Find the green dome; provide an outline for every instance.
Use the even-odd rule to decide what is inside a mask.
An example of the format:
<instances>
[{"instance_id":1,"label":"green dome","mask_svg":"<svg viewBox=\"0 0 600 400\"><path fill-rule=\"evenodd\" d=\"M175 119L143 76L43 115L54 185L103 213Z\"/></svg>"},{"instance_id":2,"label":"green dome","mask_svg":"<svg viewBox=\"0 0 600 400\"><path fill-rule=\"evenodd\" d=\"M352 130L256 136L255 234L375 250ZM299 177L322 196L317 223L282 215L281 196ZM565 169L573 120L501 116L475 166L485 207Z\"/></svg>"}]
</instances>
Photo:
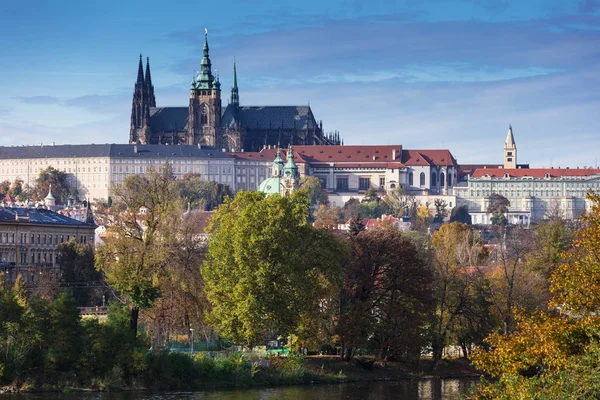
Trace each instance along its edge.
<instances>
[{"instance_id":1,"label":"green dome","mask_svg":"<svg viewBox=\"0 0 600 400\"><path fill-rule=\"evenodd\" d=\"M258 188L258 192L259 191L266 194L280 194L281 180L281 179L282 178L273 176L268 178L261 182Z\"/></svg>"}]
</instances>

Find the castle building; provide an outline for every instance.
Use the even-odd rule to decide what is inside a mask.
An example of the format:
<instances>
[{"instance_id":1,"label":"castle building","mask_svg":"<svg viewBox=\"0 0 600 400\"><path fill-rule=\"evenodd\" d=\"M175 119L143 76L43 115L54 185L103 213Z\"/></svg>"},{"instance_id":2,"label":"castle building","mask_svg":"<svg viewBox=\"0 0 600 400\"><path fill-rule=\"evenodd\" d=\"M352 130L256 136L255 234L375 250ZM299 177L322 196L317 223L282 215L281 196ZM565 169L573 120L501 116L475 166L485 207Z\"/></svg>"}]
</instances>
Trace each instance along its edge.
<instances>
[{"instance_id":1,"label":"castle building","mask_svg":"<svg viewBox=\"0 0 600 400\"><path fill-rule=\"evenodd\" d=\"M133 95L129 144L182 144L208 146L229 151L258 151L265 146L314 145L333 145L342 143L338 133L324 134L322 122L317 122L309 105L301 106L241 106L237 76L237 67L234 60L233 78L229 101L226 107L222 108L221 85L218 75L213 75L206 33L199 72L193 74L190 88L189 105L185 107L157 107L151 77L149 59L147 59L145 75L141 55L138 67L138 72Z\"/></svg>"}]
</instances>

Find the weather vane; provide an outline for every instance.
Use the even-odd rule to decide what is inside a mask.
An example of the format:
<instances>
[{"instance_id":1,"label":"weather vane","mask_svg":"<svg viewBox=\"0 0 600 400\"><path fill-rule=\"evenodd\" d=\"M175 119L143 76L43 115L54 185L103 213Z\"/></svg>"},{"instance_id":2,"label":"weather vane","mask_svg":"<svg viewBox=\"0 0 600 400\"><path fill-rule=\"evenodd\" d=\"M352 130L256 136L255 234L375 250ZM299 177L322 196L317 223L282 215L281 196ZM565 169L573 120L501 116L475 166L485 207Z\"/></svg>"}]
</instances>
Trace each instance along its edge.
<instances>
[{"instance_id":1,"label":"weather vane","mask_svg":"<svg viewBox=\"0 0 600 400\"><path fill-rule=\"evenodd\" d=\"M208 34L208 30L206 27L204 30L205 33L204 33L206 37Z\"/></svg>"}]
</instances>

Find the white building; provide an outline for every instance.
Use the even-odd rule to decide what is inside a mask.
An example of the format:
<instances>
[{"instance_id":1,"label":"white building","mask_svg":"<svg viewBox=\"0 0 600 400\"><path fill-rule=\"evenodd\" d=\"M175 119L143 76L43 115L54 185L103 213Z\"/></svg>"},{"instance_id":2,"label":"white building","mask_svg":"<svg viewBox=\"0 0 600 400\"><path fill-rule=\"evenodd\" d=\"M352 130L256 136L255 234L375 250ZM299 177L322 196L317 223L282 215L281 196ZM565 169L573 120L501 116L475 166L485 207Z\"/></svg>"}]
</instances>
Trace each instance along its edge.
<instances>
[{"instance_id":1,"label":"white building","mask_svg":"<svg viewBox=\"0 0 600 400\"><path fill-rule=\"evenodd\" d=\"M551 214L561 216L567 219L577 218L581 213L589 209L590 205L584 197L589 189L600 190L600 169L519 168L515 169L495 168L479 168L474 171L468 180L468 186L461 194L458 205L467 204L474 224L491 224L491 215L487 214L487 208L489 204L489 196L494 193L499 194L507 198L510 202L508 217L510 223L521 224L529 224L529 222L546 218Z\"/></svg>"},{"instance_id":2,"label":"white building","mask_svg":"<svg viewBox=\"0 0 600 400\"><path fill-rule=\"evenodd\" d=\"M189 173L196 173L208 180L229 185L234 189L234 159L221 151L184 145L171 146L165 145L92 144L88 145L67 145L0 147L0 182L7 180L12 182L19 178L27 185L33 186L40 172L49 167L66 172L69 183L78 189L79 198L107 199L113 188L128 176L146 173L151 167L157 169L168 163L172 164L175 177L180 178Z\"/></svg>"}]
</instances>

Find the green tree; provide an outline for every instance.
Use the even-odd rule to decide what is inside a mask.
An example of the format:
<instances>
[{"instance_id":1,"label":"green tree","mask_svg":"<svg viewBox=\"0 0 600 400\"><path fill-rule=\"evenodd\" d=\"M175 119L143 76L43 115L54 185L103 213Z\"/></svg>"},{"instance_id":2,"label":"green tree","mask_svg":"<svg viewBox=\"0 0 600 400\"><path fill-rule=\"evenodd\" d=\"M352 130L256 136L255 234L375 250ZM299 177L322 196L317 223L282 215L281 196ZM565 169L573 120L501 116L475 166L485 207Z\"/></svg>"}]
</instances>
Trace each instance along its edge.
<instances>
[{"instance_id":1,"label":"green tree","mask_svg":"<svg viewBox=\"0 0 600 400\"><path fill-rule=\"evenodd\" d=\"M206 294L211 306L209 321L216 325L223 336L237 343L252 346L263 342L266 332L275 332L283 337L293 332L298 328L302 315L315 309L323 295L320 280L330 280L338 276L340 264L341 245L326 232L315 229L308 224L308 197L304 191L295 191L291 197L270 196L265 198L264 194L256 192L238 192L234 200L227 200L216 212L208 229L212 235L206 260L202 268Z\"/></svg>"},{"instance_id":2,"label":"green tree","mask_svg":"<svg viewBox=\"0 0 600 400\"><path fill-rule=\"evenodd\" d=\"M74 198L78 198L78 193L77 188L70 186L67 179L67 174L50 166L40 172L38 177L35 182L32 195L34 200L43 200L48 194L50 186L52 184L52 192L58 203L65 204L68 198L72 197Z\"/></svg>"},{"instance_id":3,"label":"green tree","mask_svg":"<svg viewBox=\"0 0 600 400\"><path fill-rule=\"evenodd\" d=\"M10 181L6 180L0 183L0 196L4 197L5 196L8 194L9 194L11 184Z\"/></svg>"},{"instance_id":4,"label":"green tree","mask_svg":"<svg viewBox=\"0 0 600 400\"><path fill-rule=\"evenodd\" d=\"M462 205L464 206L456 206L452 209L450 217L450 222L456 222L463 223L468 225L472 225L472 220L470 215L468 211L468 206L466 205Z\"/></svg>"},{"instance_id":5,"label":"green tree","mask_svg":"<svg viewBox=\"0 0 600 400\"><path fill-rule=\"evenodd\" d=\"M80 244L73 238L67 242L61 243L58 247L57 263L62 273L62 279L68 286L72 288L72 295L78 306L86 306L97 305L102 295L102 275L99 271L95 269L94 258L94 250L91 244Z\"/></svg>"},{"instance_id":6,"label":"green tree","mask_svg":"<svg viewBox=\"0 0 600 400\"><path fill-rule=\"evenodd\" d=\"M435 211L434 222L438 222L439 223L443 222L446 217L447 213L446 209L447 207L447 203L442 199L435 199L434 202Z\"/></svg>"},{"instance_id":7,"label":"green tree","mask_svg":"<svg viewBox=\"0 0 600 400\"><path fill-rule=\"evenodd\" d=\"M300 188L306 191L308 195L309 201L311 206L315 205L328 204L328 199L327 192L322 188L322 184L320 179L316 177L312 176L303 176L300 181Z\"/></svg>"},{"instance_id":8,"label":"green tree","mask_svg":"<svg viewBox=\"0 0 600 400\"><path fill-rule=\"evenodd\" d=\"M506 216L508 212L508 208L510 205L510 201L505 197L501 195L496 193L492 193L489 198L489 204L487 209L487 213L492 215L491 221L493 225L504 225L508 224L508 220Z\"/></svg>"},{"instance_id":9,"label":"green tree","mask_svg":"<svg viewBox=\"0 0 600 400\"><path fill-rule=\"evenodd\" d=\"M67 372L77 365L82 349L82 328L80 322L80 315L75 300L68 291L63 291L59 295L52 303L49 309L49 326L48 335L46 343L48 347L46 356L45 369L46 374L63 372Z\"/></svg>"},{"instance_id":10,"label":"green tree","mask_svg":"<svg viewBox=\"0 0 600 400\"><path fill-rule=\"evenodd\" d=\"M170 255L169 248L174 244L173 227L179 226L183 213L183 207L175 187L171 166L168 164L159 171L151 170L145 175L128 176L115 191L119 203L118 207L113 207L115 214L114 222L107 231L107 240L105 245L100 247L96 253L96 268L103 272L108 283L116 289L130 306L131 312L131 330L136 335L139 311L151 307L160 294L159 278L162 273Z\"/></svg>"},{"instance_id":11,"label":"green tree","mask_svg":"<svg viewBox=\"0 0 600 400\"><path fill-rule=\"evenodd\" d=\"M16 200L22 201L26 200L29 194L29 192L23 188L23 182L21 179L17 178L12 184L8 193L13 199L18 199Z\"/></svg>"}]
</instances>

